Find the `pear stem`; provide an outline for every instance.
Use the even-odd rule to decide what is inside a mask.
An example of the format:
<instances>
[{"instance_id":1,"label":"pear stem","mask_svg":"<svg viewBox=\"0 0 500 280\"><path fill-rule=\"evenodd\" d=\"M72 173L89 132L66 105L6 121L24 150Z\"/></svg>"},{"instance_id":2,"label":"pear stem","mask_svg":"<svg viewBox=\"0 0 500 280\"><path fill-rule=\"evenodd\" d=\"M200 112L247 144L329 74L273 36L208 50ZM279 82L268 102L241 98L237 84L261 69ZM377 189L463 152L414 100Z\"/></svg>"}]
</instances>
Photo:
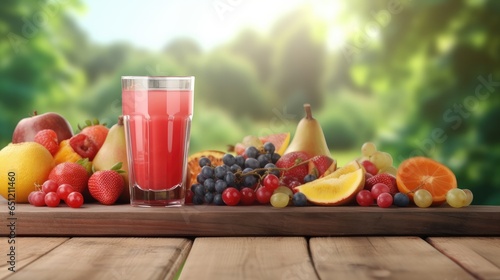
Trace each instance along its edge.
<instances>
[{"instance_id":1,"label":"pear stem","mask_svg":"<svg viewBox=\"0 0 500 280\"><path fill-rule=\"evenodd\" d=\"M312 113L311 106L310 104L304 104L304 109L306 113L306 114L305 118L309 120L313 119Z\"/></svg>"},{"instance_id":2,"label":"pear stem","mask_svg":"<svg viewBox=\"0 0 500 280\"><path fill-rule=\"evenodd\" d=\"M123 121L123 117L121 114L118 118L118 123L116 123L120 126L124 125Z\"/></svg>"}]
</instances>

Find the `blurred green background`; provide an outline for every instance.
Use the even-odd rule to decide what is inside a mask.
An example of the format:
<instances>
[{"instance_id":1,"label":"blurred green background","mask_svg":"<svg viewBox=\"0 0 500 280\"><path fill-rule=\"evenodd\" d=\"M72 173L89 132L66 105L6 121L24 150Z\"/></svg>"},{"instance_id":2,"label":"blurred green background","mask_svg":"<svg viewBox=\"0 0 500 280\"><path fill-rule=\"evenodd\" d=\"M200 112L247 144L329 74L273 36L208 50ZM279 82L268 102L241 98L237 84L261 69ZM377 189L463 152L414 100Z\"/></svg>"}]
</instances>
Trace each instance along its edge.
<instances>
[{"instance_id":1,"label":"blurred green background","mask_svg":"<svg viewBox=\"0 0 500 280\"><path fill-rule=\"evenodd\" d=\"M213 0L207 1L101 1L52 0L48 1L5 0L0 11L0 146L10 143L15 124L36 109L40 113L54 111L63 114L75 128L86 119L96 117L112 126L121 112L120 76L125 75L196 75L195 112L192 129L191 152L209 149L226 150L226 145L238 143L246 135L263 135L288 131L292 133L303 114L302 103L311 103L314 115L321 123L333 155L342 164L359 156L362 143L373 140L380 150L392 153L396 164L411 156L424 155L444 163L454 171L461 187L474 191L474 204L500 204L500 174L497 170L500 157L499 135L496 124L500 118L500 37L497 30L500 25L500 1L467 0L432 1L388 0L366 1L256 1Z\"/></svg>"}]
</instances>

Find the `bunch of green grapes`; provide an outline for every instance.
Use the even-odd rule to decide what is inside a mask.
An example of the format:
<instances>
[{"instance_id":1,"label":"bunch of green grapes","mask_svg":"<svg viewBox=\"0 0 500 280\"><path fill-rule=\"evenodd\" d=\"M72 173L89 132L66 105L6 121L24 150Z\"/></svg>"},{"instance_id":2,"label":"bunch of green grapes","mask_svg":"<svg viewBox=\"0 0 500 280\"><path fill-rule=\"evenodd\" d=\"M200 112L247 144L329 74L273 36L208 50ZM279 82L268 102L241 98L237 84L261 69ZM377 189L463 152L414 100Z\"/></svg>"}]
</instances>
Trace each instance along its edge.
<instances>
[{"instance_id":1,"label":"bunch of green grapes","mask_svg":"<svg viewBox=\"0 0 500 280\"><path fill-rule=\"evenodd\" d=\"M362 163L366 170L373 175L383 173L387 173L391 174L395 176L397 172L397 168L392 164L394 164L392 156L388 152L378 151L376 145L371 142L367 142L362 145L361 150L362 157L357 160ZM376 168L374 170L373 166Z\"/></svg>"}]
</instances>

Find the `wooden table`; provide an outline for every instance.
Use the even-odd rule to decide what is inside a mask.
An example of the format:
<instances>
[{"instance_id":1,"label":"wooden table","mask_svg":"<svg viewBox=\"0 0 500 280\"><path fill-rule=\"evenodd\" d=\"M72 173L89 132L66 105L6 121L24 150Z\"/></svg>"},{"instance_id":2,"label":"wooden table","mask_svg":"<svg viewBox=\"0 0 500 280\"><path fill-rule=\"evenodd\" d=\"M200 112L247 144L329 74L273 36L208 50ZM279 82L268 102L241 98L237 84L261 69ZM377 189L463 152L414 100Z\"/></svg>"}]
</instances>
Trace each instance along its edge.
<instances>
[{"instance_id":1,"label":"wooden table","mask_svg":"<svg viewBox=\"0 0 500 280\"><path fill-rule=\"evenodd\" d=\"M12 217L7 211L0 211L0 216L5 225L1 232L4 237L9 235L5 230L11 222L15 222L15 238L4 238L0 245L0 278L13 279L173 279L320 279L500 279L500 206L472 206L460 209L447 207L427 208L387 208L350 206L342 207L292 207L277 209L267 206L188 206L177 208L135 208L128 205L109 206L91 205L76 210L67 207L39 208L28 205L17 205ZM15 241L15 273L8 270L11 239ZM0 203L0 209L7 209L7 203Z\"/></svg>"}]
</instances>

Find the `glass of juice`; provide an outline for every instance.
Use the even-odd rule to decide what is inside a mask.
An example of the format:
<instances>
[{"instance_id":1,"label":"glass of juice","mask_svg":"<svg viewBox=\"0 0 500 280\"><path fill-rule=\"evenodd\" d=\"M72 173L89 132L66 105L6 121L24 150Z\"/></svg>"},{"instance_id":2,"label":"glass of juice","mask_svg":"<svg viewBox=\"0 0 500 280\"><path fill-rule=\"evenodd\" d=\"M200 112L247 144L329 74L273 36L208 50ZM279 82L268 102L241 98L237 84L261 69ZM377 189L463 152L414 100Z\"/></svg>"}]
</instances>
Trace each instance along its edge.
<instances>
[{"instance_id":1,"label":"glass of juice","mask_svg":"<svg viewBox=\"0 0 500 280\"><path fill-rule=\"evenodd\" d=\"M133 76L122 76L122 107L126 137L127 155L129 167L129 184L131 205L144 207L157 206L180 206L184 204L186 186L187 161L190 133L190 129L193 111L194 77Z\"/></svg>"}]
</instances>

